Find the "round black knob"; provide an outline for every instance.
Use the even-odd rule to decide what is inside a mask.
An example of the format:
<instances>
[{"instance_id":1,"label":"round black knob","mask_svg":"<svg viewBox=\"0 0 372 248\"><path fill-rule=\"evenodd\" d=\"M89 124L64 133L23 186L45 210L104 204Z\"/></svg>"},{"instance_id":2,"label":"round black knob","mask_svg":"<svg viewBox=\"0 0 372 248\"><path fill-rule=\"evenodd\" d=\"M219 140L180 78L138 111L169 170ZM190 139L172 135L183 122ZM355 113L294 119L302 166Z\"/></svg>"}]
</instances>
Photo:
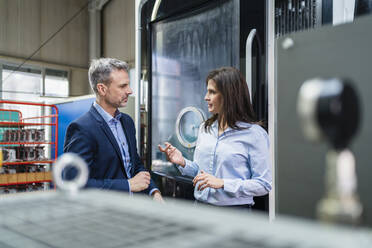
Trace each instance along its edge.
<instances>
[{"instance_id":1,"label":"round black knob","mask_svg":"<svg viewBox=\"0 0 372 248\"><path fill-rule=\"evenodd\" d=\"M360 121L360 108L357 93L352 84L349 80L335 79L331 79L325 82L323 91L322 91L317 104L317 116L318 122L324 133L335 149L341 149L346 148L357 131Z\"/></svg>"},{"instance_id":2,"label":"round black knob","mask_svg":"<svg viewBox=\"0 0 372 248\"><path fill-rule=\"evenodd\" d=\"M321 137L327 139L336 150L343 149L347 147L356 133L360 123L360 107L358 95L351 81L346 79L333 78L329 79L312 79L305 82L301 87L298 102L298 110L303 123L306 136L315 141Z\"/></svg>"}]
</instances>

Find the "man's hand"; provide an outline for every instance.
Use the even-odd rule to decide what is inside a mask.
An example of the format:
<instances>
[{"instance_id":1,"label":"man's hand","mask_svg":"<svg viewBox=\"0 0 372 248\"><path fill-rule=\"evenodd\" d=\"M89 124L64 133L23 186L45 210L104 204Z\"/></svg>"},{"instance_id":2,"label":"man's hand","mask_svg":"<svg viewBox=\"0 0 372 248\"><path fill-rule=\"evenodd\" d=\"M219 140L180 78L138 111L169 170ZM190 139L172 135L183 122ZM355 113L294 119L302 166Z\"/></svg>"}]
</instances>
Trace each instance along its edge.
<instances>
[{"instance_id":1,"label":"man's hand","mask_svg":"<svg viewBox=\"0 0 372 248\"><path fill-rule=\"evenodd\" d=\"M157 190L151 195L153 196L153 200L160 203L164 203L164 201L162 197L160 192Z\"/></svg>"},{"instance_id":2,"label":"man's hand","mask_svg":"<svg viewBox=\"0 0 372 248\"><path fill-rule=\"evenodd\" d=\"M197 190L201 191L208 187L216 189L223 188L224 184L224 183L223 179L217 178L216 177L201 170L201 171L202 172L193 179L193 183L194 187L198 182L200 182Z\"/></svg>"},{"instance_id":3,"label":"man's hand","mask_svg":"<svg viewBox=\"0 0 372 248\"><path fill-rule=\"evenodd\" d=\"M132 178L128 180L130 186L130 190L133 192L139 192L143 190L147 189L150 183L150 176L149 172L143 171L141 171Z\"/></svg>"}]
</instances>

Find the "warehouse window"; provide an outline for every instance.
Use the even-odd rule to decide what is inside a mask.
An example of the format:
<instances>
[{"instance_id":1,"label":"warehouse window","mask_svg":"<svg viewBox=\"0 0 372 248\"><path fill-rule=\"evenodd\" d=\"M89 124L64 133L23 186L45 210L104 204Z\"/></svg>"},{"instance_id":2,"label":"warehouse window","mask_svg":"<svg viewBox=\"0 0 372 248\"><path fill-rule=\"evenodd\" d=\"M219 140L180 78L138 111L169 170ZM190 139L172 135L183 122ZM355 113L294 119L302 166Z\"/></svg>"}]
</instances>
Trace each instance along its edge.
<instances>
[{"instance_id":1,"label":"warehouse window","mask_svg":"<svg viewBox=\"0 0 372 248\"><path fill-rule=\"evenodd\" d=\"M40 68L28 66L23 66L18 69L18 65L10 64L0 64L1 74L2 74L0 84L0 95L1 99L25 101L44 101L39 97L68 97L69 88L68 73L67 71L48 68Z\"/></svg>"},{"instance_id":2,"label":"warehouse window","mask_svg":"<svg viewBox=\"0 0 372 248\"><path fill-rule=\"evenodd\" d=\"M56 70L52 69L46 69L45 72L45 81L44 96L61 97L67 97L68 95L68 75L67 71Z\"/></svg>"},{"instance_id":3,"label":"warehouse window","mask_svg":"<svg viewBox=\"0 0 372 248\"><path fill-rule=\"evenodd\" d=\"M2 76L2 99L15 100L30 101L34 101L38 100L41 91L42 81L42 75L41 70L34 69L28 68L21 68L17 71L13 71L18 67L7 65L3 65Z\"/></svg>"}]
</instances>

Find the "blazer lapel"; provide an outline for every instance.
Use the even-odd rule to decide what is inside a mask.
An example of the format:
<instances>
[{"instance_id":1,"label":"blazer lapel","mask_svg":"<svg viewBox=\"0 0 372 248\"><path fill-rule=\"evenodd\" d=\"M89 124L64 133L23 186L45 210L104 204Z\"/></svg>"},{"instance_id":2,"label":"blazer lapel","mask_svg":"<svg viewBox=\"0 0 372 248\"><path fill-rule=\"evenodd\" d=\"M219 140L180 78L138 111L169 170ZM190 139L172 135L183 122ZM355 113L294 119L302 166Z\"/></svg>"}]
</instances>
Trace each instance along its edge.
<instances>
[{"instance_id":1,"label":"blazer lapel","mask_svg":"<svg viewBox=\"0 0 372 248\"><path fill-rule=\"evenodd\" d=\"M115 138L112 133L111 129L108 127L107 123L103 122L102 124L101 122L101 127L104 132L112 145L114 148L117 154L120 158L121 162L122 161L123 163L121 154L120 149Z\"/></svg>"},{"instance_id":2,"label":"blazer lapel","mask_svg":"<svg viewBox=\"0 0 372 248\"><path fill-rule=\"evenodd\" d=\"M96 119L99 124L99 125L105 134L112 145L121 162L121 168L125 177L127 177L125 172L124 169L124 163L121 154L120 149L114 136L110 128L101 116L97 111L94 106L92 106L90 111Z\"/></svg>"},{"instance_id":3,"label":"blazer lapel","mask_svg":"<svg viewBox=\"0 0 372 248\"><path fill-rule=\"evenodd\" d=\"M132 164L131 171L131 175L133 175L134 166L133 159L133 145L129 136L126 123L124 121L124 117L121 117L120 119L124 132L124 133L126 137L126 139L128 143L128 147L130 159Z\"/></svg>"}]
</instances>

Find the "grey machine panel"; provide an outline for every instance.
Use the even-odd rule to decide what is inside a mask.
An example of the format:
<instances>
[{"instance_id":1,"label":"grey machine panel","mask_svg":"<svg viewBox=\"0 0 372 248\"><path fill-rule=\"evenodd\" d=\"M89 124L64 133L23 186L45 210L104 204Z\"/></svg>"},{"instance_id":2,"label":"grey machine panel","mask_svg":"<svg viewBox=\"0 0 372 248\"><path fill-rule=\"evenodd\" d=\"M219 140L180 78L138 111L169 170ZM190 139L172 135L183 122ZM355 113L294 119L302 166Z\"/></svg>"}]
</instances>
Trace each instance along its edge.
<instances>
[{"instance_id":1,"label":"grey machine panel","mask_svg":"<svg viewBox=\"0 0 372 248\"><path fill-rule=\"evenodd\" d=\"M306 32L298 33L280 38L276 41L277 53L276 67L277 71L276 100L277 127L276 162L277 193L276 198L278 214L287 214L315 218L317 204L324 194L325 155L329 147L325 143L319 144L312 144L305 140L299 123L299 119L296 113L296 104L299 88L304 81L316 77L325 78L336 77L350 79L358 91L362 107L361 114L361 125L357 135L351 143L351 148L356 158L356 168L358 180L358 191L363 208L362 224L372 226L372 216L371 180L372 172L371 162L372 120L372 65L372 16L364 16L351 23L338 26L324 26L318 29ZM283 41L290 37L294 44L287 49L283 48Z\"/></svg>"}]
</instances>

